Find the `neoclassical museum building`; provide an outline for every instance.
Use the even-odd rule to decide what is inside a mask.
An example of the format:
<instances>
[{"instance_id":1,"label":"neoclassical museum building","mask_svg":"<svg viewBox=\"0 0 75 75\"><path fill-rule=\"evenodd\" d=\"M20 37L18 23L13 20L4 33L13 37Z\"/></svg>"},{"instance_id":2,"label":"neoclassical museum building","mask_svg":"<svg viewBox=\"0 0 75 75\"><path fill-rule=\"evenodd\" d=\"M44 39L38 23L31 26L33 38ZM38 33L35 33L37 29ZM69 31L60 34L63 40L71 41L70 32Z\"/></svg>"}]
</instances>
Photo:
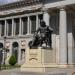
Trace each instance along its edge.
<instances>
[{"instance_id":1,"label":"neoclassical museum building","mask_svg":"<svg viewBox=\"0 0 75 75\"><path fill-rule=\"evenodd\" d=\"M70 65L74 65L75 63L75 0L23 0L21 1L13 2L5 4L0 5L0 52L1 50L3 51L2 53L3 59L2 64L4 61L7 65L9 59L12 54L15 54L17 58L17 62L18 64L22 64L26 62L25 61L26 49L28 48L28 44L29 42L33 37L34 32L35 32L40 25L40 21L43 20L47 23L45 24L49 26L53 29L52 38L52 51L53 51L50 56L51 56L50 58L51 62L49 63L58 64L66 65L64 64Z\"/></svg>"}]
</instances>

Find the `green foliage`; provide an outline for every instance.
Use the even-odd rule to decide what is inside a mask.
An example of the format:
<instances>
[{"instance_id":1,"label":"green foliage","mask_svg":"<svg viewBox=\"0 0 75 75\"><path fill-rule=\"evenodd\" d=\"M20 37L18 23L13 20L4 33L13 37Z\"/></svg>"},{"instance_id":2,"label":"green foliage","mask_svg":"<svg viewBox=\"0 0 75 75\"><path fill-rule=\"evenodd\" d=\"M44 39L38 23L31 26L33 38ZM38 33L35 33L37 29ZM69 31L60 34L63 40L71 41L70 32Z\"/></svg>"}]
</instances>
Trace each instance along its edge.
<instances>
[{"instance_id":1,"label":"green foliage","mask_svg":"<svg viewBox=\"0 0 75 75\"><path fill-rule=\"evenodd\" d=\"M1 67L2 70L5 69L7 70L8 69L20 68L22 66L17 64L12 66L13 65L6 65L2 64Z\"/></svg>"},{"instance_id":2,"label":"green foliage","mask_svg":"<svg viewBox=\"0 0 75 75\"><path fill-rule=\"evenodd\" d=\"M9 64L12 66L13 66L17 63L16 56L14 55L12 55L9 60Z\"/></svg>"}]
</instances>

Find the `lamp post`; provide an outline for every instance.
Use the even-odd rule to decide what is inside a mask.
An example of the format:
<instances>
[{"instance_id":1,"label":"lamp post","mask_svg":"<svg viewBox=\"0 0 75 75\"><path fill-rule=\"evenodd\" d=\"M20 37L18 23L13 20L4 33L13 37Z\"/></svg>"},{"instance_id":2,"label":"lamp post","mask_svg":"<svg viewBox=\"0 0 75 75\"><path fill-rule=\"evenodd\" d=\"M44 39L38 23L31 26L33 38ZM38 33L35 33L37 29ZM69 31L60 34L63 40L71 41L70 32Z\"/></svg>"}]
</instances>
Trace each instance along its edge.
<instances>
[{"instance_id":1,"label":"lamp post","mask_svg":"<svg viewBox=\"0 0 75 75\"><path fill-rule=\"evenodd\" d=\"M5 55L6 51L5 53L6 49L6 46L5 48L6 44L6 36L4 36L4 45L3 54L4 52L3 56L4 54L3 58L4 56L3 65L5 65Z\"/></svg>"}]
</instances>

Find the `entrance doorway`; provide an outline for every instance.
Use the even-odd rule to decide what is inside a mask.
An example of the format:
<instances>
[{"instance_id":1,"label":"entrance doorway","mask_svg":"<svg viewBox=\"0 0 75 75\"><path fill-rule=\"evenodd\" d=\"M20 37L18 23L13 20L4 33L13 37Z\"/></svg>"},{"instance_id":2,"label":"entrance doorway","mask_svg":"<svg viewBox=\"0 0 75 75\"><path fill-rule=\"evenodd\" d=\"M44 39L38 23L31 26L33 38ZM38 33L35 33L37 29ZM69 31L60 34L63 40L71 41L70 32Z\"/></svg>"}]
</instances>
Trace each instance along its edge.
<instances>
[{"instance_id":1,"label":"entrance doorway","mask_svg":"<svg viewBox=\"0 0 75 75\"><path fill-rule=\"evenodd\" d=\"M14 42L12 45L12 55L13 53L16 57L17 63L18 61L18 48L19 46L17 42Z\"/></svg>"}]
</instances>

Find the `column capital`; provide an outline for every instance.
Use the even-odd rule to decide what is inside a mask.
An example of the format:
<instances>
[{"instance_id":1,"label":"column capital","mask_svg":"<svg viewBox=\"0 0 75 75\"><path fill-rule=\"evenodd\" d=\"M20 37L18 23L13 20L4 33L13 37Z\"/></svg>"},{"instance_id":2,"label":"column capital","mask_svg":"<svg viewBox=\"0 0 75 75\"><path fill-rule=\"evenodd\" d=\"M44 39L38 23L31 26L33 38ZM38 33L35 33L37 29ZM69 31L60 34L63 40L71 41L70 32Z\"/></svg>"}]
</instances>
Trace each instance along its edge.
<instances>
[{"instance_id":1,"label":"column capital","mask_svg":"<svg viewBox=\"0 0 75 75\"><path fill-rule=\"evenodd\" d=\"M66 6L60 6L56 8L59 9L61 11L62 11L66 10Z\"/></svg>"},{"instance_id":2,"label":"column capital","mask_svg":"<svg viewBox=\"0 0 75 75\"><path fill-rule=\"evenodd\" d=\"M48 8L42 8L43 13L44 12L48 12Z\"/></svg>"}]
</instances>

